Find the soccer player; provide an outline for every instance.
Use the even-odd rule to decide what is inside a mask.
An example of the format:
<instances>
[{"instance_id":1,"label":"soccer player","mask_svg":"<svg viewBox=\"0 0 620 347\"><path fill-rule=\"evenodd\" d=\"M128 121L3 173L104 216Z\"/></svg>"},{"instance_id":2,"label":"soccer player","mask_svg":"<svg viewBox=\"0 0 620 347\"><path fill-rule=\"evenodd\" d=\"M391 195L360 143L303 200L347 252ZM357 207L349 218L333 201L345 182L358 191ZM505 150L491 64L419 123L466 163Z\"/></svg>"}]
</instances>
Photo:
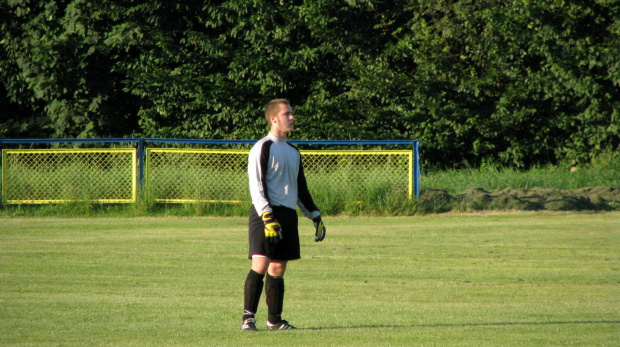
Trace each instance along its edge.
<instances>
[{"instance_id":1,"label":"soccer player","mask_svg":"<svg viewBox=\"0 0 620 347\"><path fill-rule=\"evenodd\" d=\"M298 206L303 214L313 221L315 229L315 242L322 241L325 236L325 231L320 212L314 203L307 186L299 151L286 141L288 133L293 130L295 118L289 102L284 99L274 99L265 106L265 116L270 128L269 134L254 145L249 153L248 164L249 185L252 202L249 215L249 259L251 259L251 268L246 278L244 288L244 310L241 329L245 331L257 331L255 316L264 286L268 311L267 328L271 330L287 330L295 328L282 318L284 291L284 275L288 262L300 258L300 247L296 207Z\"/></svg>"}]
</instances>

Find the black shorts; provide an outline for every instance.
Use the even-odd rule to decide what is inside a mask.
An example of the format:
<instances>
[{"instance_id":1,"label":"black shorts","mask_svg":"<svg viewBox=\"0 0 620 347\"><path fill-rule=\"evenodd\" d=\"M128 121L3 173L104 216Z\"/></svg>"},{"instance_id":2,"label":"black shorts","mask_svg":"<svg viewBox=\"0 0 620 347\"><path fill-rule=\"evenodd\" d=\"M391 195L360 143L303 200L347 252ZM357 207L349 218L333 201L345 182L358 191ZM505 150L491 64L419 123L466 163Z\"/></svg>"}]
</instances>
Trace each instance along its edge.
<instances>
[{"instance_id":1,"label":"black shorts","mask_svg":"<svg viewBox=\"0 0 620 347\"><path fill-rule=\"evenodd\" d=\"M298 228L298 217L296 211L282 206L272 206L274 216L281 226L282 230L283 239L279 241L277 245L273 250L272 254L268 254L265 244L264 224L261 218L257 213L253 204L250 209L249 218L249 253L248 258L252 258L253 255L261 255L266 256L274 260L286 261L300 259L300 246Z\"/></svg>"}]
</instances>

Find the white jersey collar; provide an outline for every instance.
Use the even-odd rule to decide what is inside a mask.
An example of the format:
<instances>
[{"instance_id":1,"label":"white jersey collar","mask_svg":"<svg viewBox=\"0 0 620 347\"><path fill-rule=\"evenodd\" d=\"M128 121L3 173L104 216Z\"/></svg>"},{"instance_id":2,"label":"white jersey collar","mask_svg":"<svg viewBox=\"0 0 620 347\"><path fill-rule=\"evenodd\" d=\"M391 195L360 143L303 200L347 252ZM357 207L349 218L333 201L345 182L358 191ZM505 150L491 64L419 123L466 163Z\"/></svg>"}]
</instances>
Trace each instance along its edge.
<instances>
[{"instance_id":1,"label":"white jersey collar","mask_svg":"<svg viewBox=\"0 0 620 347\"><path fill-rule=\"evenodd\" d=\"M285 138L280 138L274 135L273 133L269 132L268 136L270 140L272 140L274 142L284 143L288 140Z\"/></svg>"}]
</instances>

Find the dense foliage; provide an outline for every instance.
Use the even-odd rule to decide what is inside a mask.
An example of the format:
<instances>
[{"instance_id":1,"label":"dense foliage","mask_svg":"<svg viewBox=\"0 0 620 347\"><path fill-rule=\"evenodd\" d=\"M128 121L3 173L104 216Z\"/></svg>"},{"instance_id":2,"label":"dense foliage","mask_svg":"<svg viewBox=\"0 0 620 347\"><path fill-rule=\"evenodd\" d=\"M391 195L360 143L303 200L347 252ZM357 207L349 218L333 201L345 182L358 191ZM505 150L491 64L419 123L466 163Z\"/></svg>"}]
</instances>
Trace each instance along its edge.
<instances>
[{"instance_id":1,"label":"dense foliage","mask_svg":"<svg viewBox=\"0 0 620 347\"><path fill-rule=\"evenodd\" d=\"M583 163L603 152L620 153L620 0L508 0L504 1L370 0L333 0L281 1L251 0L209 1L169 1L5 0L0 5L0 137L115 137L132 136L184 138L251 139L264 135L263 105L275 96L290 99L298 117L296 139L394 139L413 138L421 140L423 162L439 166L499 164L518 168L557 162Z\"/></svg>"}]
</instances>

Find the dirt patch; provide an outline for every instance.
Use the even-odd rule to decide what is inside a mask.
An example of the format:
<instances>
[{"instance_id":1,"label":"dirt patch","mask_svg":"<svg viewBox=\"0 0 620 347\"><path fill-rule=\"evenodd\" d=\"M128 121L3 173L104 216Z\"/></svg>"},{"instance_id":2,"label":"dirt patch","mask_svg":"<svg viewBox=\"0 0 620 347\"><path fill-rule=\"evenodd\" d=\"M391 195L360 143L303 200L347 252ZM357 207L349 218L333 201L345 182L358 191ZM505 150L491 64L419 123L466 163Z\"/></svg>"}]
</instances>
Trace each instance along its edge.
<instances>
[{"instance_id":1,"label":"dirt patch","mask_svg":"<svg viewBox=\"0 0 620 347\"><path fill-rule=\"evenodd\" d=\"M605 211L620 210L620 188L608 187L583 188L568 190L549 188L535 188L527 189L509 188L490 192L478 187L474 187L453 196L444 190L434 189L422 190L420 196L420 204L430 212L445 212L453 210L538 210L561 211L580 211L584 210Z\"/></svg>"}]
</instances>

